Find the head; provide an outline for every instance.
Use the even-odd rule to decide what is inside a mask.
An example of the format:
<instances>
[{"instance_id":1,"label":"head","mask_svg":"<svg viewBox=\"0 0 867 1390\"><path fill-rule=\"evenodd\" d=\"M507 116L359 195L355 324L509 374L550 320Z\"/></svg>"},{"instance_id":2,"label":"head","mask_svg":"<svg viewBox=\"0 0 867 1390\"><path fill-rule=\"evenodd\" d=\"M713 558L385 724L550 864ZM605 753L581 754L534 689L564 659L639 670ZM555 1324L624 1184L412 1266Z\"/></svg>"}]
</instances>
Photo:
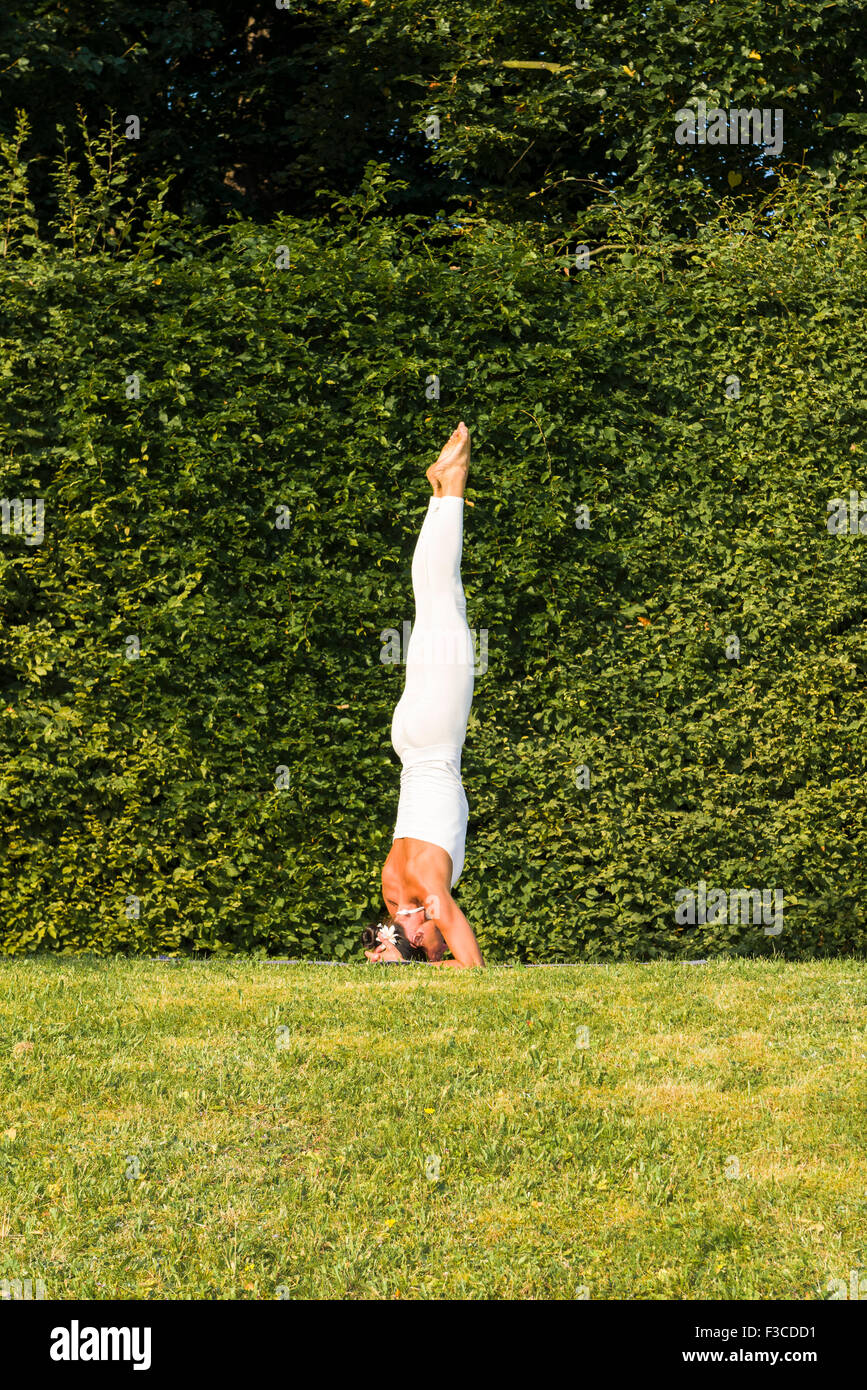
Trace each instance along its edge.
<instances>
[{"instance_id":1,"label":"head","mask_svg":"<svg viewBox=\"0 0 867 1390\"><path fill-rule=\"evenodd\" d=\"M398 919L402 924L408 940L412 946L422 949L426 960L439 961L444 957L447 947L444 939L430 912L422 904L415 907L399 910Z\"/></svg>"}]
</instances>

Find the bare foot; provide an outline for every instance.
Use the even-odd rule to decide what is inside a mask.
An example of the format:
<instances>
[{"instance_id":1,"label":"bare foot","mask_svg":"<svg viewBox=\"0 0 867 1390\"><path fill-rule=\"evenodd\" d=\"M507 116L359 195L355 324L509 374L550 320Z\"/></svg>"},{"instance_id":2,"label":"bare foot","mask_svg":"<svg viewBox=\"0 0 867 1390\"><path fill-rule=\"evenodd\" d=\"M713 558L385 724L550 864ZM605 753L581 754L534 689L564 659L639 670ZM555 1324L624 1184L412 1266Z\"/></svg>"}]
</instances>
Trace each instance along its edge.
<instances>
[{"instance_id":1,"label":"bare foot","mask_svg":"<svg viewBox=\"0 0 867 1390\"><path fill-rule=\"evenodd\" d=\"M470 458L470 439L469 432L465 424L461 422L442 450L436 462L425 472L436 497L451 496L463 496Z\"/></svg>"}]
</instances>

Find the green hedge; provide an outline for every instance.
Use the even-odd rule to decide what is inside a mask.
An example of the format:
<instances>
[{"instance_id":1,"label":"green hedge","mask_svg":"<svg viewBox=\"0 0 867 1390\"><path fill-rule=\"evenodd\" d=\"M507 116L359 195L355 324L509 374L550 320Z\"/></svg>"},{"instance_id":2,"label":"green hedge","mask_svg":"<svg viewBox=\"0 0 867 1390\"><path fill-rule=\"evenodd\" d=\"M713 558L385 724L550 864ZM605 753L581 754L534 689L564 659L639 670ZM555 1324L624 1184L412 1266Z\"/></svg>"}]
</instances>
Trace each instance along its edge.
<instances>
[{"instance_id":1,"label":"green hedge","mask_svg":"<svg viewBox=\"0 0 867 1390\"><path fill-rule=\"evenodd\" d=\"M487 632L488 669L478 676L464 762L470 817L466 868L457 893L489 959L572 960L780 952L791 959L864 950L866 918L865 707L867 534L829 534L828 501L866 490L864 218L857 197L840 196L831 213L819 181L783 182L771 206L743 215L727 203L695 242L641 231L640 210L611 202L605 250L579 271L572 254L587 232L560 238L472 218L450 222L395 216L382 170L370 168L364 191L317 220L231 225L209 239L155 210L137 251L122 255L23 240L0 261L2 497L45 499L45 540L0 536L1 815L6 839L0 889L3 952L244 951L351 958L372 912L396 814L399 769L388 736L403 669L380 662L381 633L412 617L409 559L429 493L423 470L460 417L475 438L463 566L470 626ZM702 880L712 889L782 889L785 927L676 925L675 893ZM440 377L440 400L426 399L425 379ZM131 374L140 374L140 399L126 397Z\"/></svg>"}]
</instances>

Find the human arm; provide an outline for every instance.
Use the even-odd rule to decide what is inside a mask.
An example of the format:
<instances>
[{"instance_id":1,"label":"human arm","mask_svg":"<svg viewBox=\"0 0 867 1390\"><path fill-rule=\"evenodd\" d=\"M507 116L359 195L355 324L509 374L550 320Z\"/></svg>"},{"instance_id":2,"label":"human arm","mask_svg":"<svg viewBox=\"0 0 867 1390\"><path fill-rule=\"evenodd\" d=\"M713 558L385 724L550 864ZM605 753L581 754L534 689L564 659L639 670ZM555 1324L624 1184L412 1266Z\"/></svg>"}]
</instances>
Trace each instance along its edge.
<instances>
[{"instance_id":1,"label":"human arm","mask_svg":"<svg viewBox=\"0 0 867 1390\"><path fill-rule=\"evenodd\" d=\"M466 917L452 897L448 894L442 893L437 895L436 914L431 920L439 930L454 958L450 960L431 960L429 964L465 969L484 966L484 961L475 936Z\"/></svg>"}]
</instances>

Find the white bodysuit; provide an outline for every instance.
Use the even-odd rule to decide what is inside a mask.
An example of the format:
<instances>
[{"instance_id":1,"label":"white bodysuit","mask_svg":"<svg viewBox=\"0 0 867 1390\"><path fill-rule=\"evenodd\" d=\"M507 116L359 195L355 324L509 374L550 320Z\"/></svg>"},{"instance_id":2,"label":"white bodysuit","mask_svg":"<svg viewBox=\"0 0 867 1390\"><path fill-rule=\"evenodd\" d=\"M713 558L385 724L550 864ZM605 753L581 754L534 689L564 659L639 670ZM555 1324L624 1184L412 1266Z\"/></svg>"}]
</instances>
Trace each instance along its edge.
<instances>
[{"instance_id":1,"label":"white bodysuit","mask_svg":"<svg viewBox=\"0 0 867 1390\"><path fill-rule=\"evenodd\" d=\"M400 795L394 838L412 837L438 845L447 851L452 861L451 887L455 886L463 869L469 805L461 782L461 757L474 686L474 656L460 571L464 501L459 497L431 498L414 553L412 571L416 616L406 656L406 677L403 695L395 708L391 732L392 744L402 763Z\"/></svg>"}]
</instances>

